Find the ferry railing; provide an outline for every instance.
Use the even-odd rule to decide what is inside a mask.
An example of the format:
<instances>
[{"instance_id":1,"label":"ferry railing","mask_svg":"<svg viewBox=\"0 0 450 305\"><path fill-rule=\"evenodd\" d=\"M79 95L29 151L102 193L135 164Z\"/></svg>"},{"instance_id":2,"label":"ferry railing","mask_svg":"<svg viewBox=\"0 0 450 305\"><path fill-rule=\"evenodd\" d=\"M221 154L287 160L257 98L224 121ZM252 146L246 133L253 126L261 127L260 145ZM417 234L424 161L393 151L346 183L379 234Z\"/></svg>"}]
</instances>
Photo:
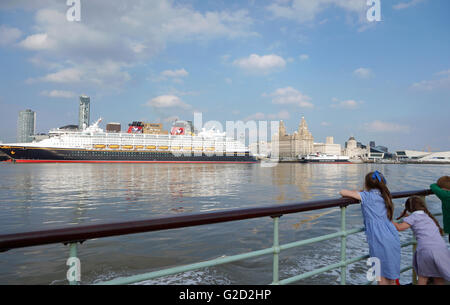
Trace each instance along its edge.
<instances>
[{"instance_id":1,"label":"ferry railing","mask_svg":"<svg viewBox=\"0 0 450 305\"><path fill-rule=\"evenodd\" d=\"M347 275L347 266L369 258L369 254L348 259L346 248L347 236L365 231L364 228L359 228L347 230L346 225L346 210L349 205L358 204L358 200L346 198L335 199L276 205L252 208L247 208L164 217L137 221L81 226L43 231L38 231L4 235L0 235L0 253L14 249L59 243L70 246L70 268L75 267L77 257L78 245L87 240L124 235L181 228L265 217L271 217L273 221L273 246L265 249L229 256L223 256L219 258L127 277L121 277L95 284L101 285L116 285L137 283L170 275L233 262L271 254L273 255L273 278L271 284L278 285L290 284L334 269L340 269L340 284L345 286ZM279 227L280 217L283 215L337 207L340 207L341 221L340 231L308 239L279 245ZM340 237L341 244L340 251L340 261L330 265L288 278L279 279L279 255L281 251ZM430 190L420 190L392 193L393 199L403 198L415 195L426 196L433 194ZM400 246L404 247L413 246L413 253L417 244L414 238ZM401 273L411 270L412 265L402 269ZM80 284L74 276L70 284ZM416 277L413 271L413 282L416 283ZM78 272L74 269L69 269L69 272ZM438 216L442 214L434 214Z\"/></svg>"}]
</instances>

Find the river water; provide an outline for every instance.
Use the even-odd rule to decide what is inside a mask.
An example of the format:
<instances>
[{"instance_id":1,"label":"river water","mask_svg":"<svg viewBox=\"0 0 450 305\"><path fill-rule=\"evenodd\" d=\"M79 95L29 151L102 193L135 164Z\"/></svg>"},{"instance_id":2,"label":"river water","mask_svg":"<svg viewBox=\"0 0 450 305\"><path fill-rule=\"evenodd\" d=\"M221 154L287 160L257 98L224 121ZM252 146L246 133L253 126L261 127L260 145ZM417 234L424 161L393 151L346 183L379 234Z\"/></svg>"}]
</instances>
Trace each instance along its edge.
<instances>
[{"instance_id":1,"label":"river water","mask_svg":"<svg viewBox=\"0 0 450 305\"><path fill-rule=\"evenodd\" d=\"M33 164L26 165L2 163L0 167L0 226L2 234L111 222L120 222L172 215L307 201L340 197L338 193L341 188L361 189L365 174L376 169L385 174L391 192L424 189L440 177L450 173L450 165L358 164L284 164L266 168L256 164ZM273 244L273 221L265 218L85 241L79 248L83 284L91 284L96 282L214 258L268 248ZM68 247L58 244L9 251L0 254L0 284L66 284ZM266 284L272 281L272 255L261 257L147 281L141 284ZM340 227L340 209L327 209L285 216L280 219L280 244L291 242L338 231ZM340 258L340 238L284 251L280 255L280 279L286 278L337 262ZM364 233L348 236L347 259L369 253ZM367 267L363 261L347 267L347 283L360 284L366 281ZM333 270L318 276L298 282L298 284L338 284L340 271ZM355 205L348 208L347 229L363 227L360 207ZM434 196L427 196L427 202L432 212L441 212L440 201ZM411 247L402 248L402 268L411 264ZM394 200L397 207L394 215L400 215L404 199ZM401 283L411 282L411 271L402 274ZM403 242L412 237L411 231L400 234Z\"/></svg>"}]
</instances>

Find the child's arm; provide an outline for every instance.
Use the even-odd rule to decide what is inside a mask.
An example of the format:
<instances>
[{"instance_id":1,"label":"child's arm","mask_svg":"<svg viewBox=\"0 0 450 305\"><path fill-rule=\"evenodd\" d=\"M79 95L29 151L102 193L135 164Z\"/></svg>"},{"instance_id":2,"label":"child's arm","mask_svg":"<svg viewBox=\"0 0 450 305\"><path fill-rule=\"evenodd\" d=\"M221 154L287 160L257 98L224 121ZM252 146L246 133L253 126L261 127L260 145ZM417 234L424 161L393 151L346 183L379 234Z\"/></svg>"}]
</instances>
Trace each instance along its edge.
<instances>
[{"instance_id":1,"label":"child's arm","mask_svg":"<svg viewBox=\"0 0 450 305\"><path fill-rule=\"evenodd\" d=\"M398 223L392 221L392 222L398 231L404 231L410 228L412 226L406 222Z\"/></svg>"},{"instance_id":2,"label":"child's arm","mask_svg":"<svg viewBox=\"0 0 450 305\"><path fill-rule=\"evenodd\" d=\"M450 198L450 192L442 189L435 183L436 184L431 184L430 187L431 191L440 199L443 200L447 198Z\"/></svg>"},{"instance_id":3,"label":"child's arm","mask_svg":"<svg viewBox=\"0 0 450 305\"><path fill-rule=\"evenodd\" d=\"M344 197L347 197L359 200L360 201L361 201L361 197L358 191L353 191L344 189L340 191L340 195Z\"/></svg>"}]
</instances>

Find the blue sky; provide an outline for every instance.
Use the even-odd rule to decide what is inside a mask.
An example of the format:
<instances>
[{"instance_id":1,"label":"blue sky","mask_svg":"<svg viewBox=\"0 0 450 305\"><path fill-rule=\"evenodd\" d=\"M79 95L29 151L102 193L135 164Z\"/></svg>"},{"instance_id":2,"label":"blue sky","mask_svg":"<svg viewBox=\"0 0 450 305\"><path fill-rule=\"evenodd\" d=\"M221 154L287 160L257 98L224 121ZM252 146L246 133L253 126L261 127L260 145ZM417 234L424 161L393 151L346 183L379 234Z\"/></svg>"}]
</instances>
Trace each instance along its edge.
<instances>
[{"instance_id":1,"label":"blue sky","mask_svg":"<svg viewBox=\"0 0 450 305\"><path fill-rule=\"evenodd\" d=\"M351 136L366 144L372 140L391 149L450 150L449 118L450 110L450 2L446 0L381 0L381 22L368 22L366 15L368 8L366 0L190 1L139 1L81 0L81 21L69 22L66 17L68 7L65 0L8 0L0 2L0 142L15 142L18 111L30 108L37 112L37 132L46 132L51 128L78 123L78 95L85 94L91 96L91 122L101 116L105 122L121 122L124 129L129 122L140 120L165 123L167 129L174 117L192 120L194 111L202 111L203 121L216 120L222 122L244 120L284 120L289 133L297 130L301 117L305 117L316 142L324 142L326 136L334 136L335 142L343 144Z\"/></svg>"}]
</instances>

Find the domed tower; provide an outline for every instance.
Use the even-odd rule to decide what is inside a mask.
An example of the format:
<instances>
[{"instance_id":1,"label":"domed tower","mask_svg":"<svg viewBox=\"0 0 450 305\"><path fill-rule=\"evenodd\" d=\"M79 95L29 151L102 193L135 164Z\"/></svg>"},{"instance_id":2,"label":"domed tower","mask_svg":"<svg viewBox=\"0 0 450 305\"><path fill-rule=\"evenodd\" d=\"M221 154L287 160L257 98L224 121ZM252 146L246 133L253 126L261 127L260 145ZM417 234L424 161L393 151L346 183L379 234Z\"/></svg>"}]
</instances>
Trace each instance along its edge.
<instances>
[{"instance_id":1,"label":"domed tower","mask_svg":"<svg viewBox=\"0 0 450 305\"><path fill-rule=\"evenodd\" d=\"M353 136L351 136L347 142L347 148L350 149L356 149L357 147L357 142Z\"/></svg>"}]
</instances>

